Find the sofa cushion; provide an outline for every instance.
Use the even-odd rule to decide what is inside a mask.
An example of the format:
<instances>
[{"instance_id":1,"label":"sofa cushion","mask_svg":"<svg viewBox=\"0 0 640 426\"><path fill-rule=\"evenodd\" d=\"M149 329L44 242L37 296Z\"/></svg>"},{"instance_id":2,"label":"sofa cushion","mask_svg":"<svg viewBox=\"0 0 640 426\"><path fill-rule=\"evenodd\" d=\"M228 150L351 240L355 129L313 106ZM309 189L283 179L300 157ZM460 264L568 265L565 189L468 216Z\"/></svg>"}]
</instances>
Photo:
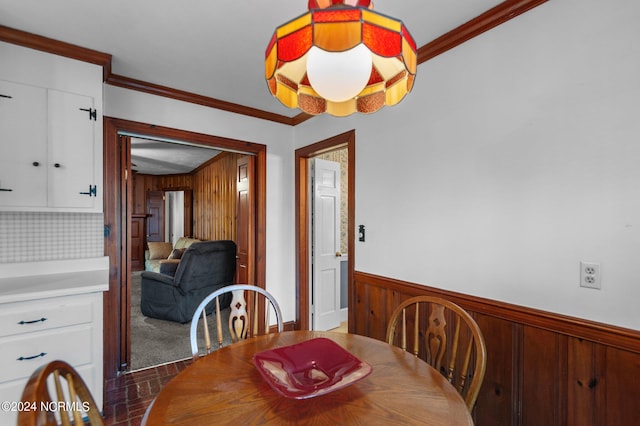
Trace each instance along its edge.
<instances>
[{"instance_id":1,"label":"sofa cushion","mask_svg":"<svg viewBox=\"0 0 640 426\"><path fill-rule=\"evenodd\" d=\"M170 242L148 242L149 252L149 260L163 259L167 259L172 252L173 248Z\"/></svg>"},{"instance_id":2,"label":"sofa cushion","mask_svg":"<svg viewBox=\"0 0 640 426\"><path fill-rule=\"evenodd\" d=\"M181 259L186 249L187 248L175 248L177 249L173 249L171 253L168 257L168 259Z\"/></svg>"},{"instance_id":3,"label":"sofa cushion","mask_svg":"<svg viewBox=\"0 0 640 426\"><path fill-rule=\"evenodd\" d=\"M180 237L176 242L173 248L176 249L188 248L192 243L201 241L199 239L187 237Z\"/></svg>"}]
</instances>

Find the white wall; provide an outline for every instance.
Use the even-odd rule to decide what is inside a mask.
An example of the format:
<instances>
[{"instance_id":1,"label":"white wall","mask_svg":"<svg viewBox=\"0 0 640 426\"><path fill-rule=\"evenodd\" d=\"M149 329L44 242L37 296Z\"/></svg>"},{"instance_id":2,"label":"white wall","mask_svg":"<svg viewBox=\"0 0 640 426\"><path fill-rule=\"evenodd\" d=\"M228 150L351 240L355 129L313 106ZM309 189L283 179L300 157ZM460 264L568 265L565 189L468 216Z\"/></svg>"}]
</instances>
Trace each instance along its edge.
<instances>
[{"instance_id":1,"label":"white wall","mask_svg":"<svg viewBox=\"0 0 640 426\"><path fill-rule=\"evenodd\" d=\"M553 0L420 66L414 90L402 103L372 115L345 118L317 117L295 128L295 149L350 129L356 128L356 224L366 224L367 242L355 244L356 270L640 330L640 260L640 102L640 57L636 43L640 40L640 3L633 0ZM602 290L579 288L579 261L601 264Z\"/></svg>"},{"instance_id":2,"label":"white wall","mask_svg":"<svg viewBox=\"0 0 640 426\"><path fill-rule=\"evenodd\" d=\"M295 320L295 282L293 209L294 179L292 130L290 126L282 125L264 120L260 120L188 103L105 85L105 116L124 119L263 144L267 146L267 220L266 287L280 302L285 322Z\"/></svg>"}]
</instances>

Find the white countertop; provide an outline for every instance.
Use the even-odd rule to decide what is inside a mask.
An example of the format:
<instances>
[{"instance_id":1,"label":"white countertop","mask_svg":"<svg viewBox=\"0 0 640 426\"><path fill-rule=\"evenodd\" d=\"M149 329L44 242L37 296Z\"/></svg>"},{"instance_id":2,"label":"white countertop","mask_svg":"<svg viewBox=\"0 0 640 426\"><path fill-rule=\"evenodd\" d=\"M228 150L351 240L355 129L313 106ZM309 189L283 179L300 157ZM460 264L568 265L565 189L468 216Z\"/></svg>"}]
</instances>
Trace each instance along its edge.
<instances>
[{"instance_id":1,"label":"white countertop","mask_svg":"<svg viewBox=\"0 0 640 426\"><path fill-rule=\"evenodd\" d=\"M34 262L0 264L0 303L17 302L45 298L107 291L109 283L109 261L108 257L95 258Z\"/></svg>"}]
</instances>

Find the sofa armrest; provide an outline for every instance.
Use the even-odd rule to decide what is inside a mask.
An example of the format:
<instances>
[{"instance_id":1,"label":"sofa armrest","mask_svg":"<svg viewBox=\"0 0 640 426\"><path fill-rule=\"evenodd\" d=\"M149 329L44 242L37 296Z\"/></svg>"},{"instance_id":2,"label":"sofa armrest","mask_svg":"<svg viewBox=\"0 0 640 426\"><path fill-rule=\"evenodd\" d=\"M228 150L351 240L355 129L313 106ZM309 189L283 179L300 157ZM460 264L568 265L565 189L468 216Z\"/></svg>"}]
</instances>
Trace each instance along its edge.
<instances>
[{"instance_id":1,"label":"sofa armrest","mask_svg":"<svg viewBox=\"0 0 640 426\"><path fill-rule=\"evenodd\" d=\"M175 276L175 273L180 262L180 259L170 259L166 260L161 260L160 262L159 273L162 274L171 276Z\"/></svg>"},{"instance_id":2,"label":"sofa armrest","mask_svg":"<svg viewBox=\"0 0 640 426\"><path fill-rule=\"evenodd\" d=\"M176 286L174 282L174 277L172 276L159 273L150 271L143 271L140 278L144 281L154 281L161 284L165 284L174 287Z\"/></svg>"}]
</instances>

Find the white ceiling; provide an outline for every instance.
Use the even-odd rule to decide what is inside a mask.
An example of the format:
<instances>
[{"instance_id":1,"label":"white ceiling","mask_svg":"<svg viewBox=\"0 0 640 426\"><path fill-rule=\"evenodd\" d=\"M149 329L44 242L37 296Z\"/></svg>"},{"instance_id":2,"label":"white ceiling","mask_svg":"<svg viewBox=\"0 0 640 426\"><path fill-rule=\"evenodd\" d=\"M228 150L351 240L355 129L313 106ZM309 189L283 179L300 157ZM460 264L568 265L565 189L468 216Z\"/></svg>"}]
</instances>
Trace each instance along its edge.
<instances>
[{"instance_id":1,"label":"white ceiling","mask_svg":"<svg viewBox=\"0 0 640 426\"><path fill-rule=\"evenodd\" d=\"M266 47L276 27L306 12L308 2L304 0L247 0L243 1L197 0L0 0L0 24L9 27L92 49L113 55L112 73L291 117L301 113L282 106L268 91L264 76L264 56ZM375 0L375 11L403 20L420 47L432 40L502 2L502 0ZM418 68L417 85L422 77Z\"/></svg>"},{"instance_id":2,"label":"white ceiling","mask_svg":"<svg viewBox=\"0 0 640 426\"><path fill-rule=\"evenodd\" d=\"M131 137L131 156L132 170L139 173L155 175L180 174L188 174L221 152L220 150L181 143L146 139Z\"/></svg>"}]
</instances>

